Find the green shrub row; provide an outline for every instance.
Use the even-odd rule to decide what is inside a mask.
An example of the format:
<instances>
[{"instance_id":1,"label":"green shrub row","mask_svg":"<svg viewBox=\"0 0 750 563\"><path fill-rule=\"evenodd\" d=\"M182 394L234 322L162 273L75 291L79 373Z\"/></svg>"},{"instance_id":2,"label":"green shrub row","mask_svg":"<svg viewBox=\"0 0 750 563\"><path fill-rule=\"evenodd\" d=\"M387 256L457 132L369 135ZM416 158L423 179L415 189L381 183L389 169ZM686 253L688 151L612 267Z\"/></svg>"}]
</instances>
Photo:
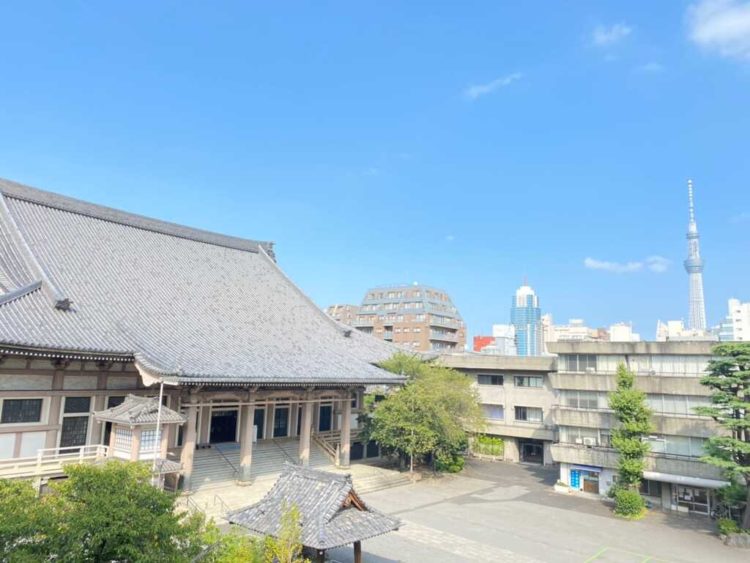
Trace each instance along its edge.
<instances>
[{"instance_id":1,"label":"green shrub row","mask_svg":"<svg viewBox=\"0 0 750 563\"><path fill-rule=\"evenodd\" d=\"M497 456L502 456L504 452L504 441L500 438L481 434L475 436L472 441L472 451L477 454Z\"/></svg>"}]
</instances>

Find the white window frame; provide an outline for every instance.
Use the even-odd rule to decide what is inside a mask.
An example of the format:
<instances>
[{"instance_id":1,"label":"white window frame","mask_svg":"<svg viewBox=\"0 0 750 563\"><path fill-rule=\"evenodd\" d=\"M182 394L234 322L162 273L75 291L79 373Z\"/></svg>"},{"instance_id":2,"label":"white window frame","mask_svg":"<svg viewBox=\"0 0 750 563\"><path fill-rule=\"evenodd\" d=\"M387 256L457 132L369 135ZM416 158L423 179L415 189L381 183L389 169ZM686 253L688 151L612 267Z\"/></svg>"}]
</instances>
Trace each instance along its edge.
<instances>
[{"instance_id":1,"label":"white window frame","mask_svg":"<svg viewBox=\"0 0 750 563\"><path fill-rule=\"evenodd\" d=\"M47 425L49 416L50 396L26 396L22 397L6 397L0 398L0 417L6 400L42 400L42 405L40 413L40 420L36 422L0 423L0 428L4 429L7 428L30 427Z\"/></svg>"},{"instance_id":2,"label":"white window frame","mask_svg":"<svg viewBox=\"0 0 750 563\"><path fill-rule=\"evenodd\" d=\"M85 442L79 446L82 447L91 444L91 437L93 424L91 422L93 418L91 409L94 403L94 396L82 394L70 394L61 397L59 424L59 430L57 433L57 446L59 449L62 440L63 420L67 417L88 417ZM65 401L69 398L76 398L83 397L88 396L89 400L89 409L88 413L79 412L75 413L65 413Z\"/></svg>"}]
</instances>

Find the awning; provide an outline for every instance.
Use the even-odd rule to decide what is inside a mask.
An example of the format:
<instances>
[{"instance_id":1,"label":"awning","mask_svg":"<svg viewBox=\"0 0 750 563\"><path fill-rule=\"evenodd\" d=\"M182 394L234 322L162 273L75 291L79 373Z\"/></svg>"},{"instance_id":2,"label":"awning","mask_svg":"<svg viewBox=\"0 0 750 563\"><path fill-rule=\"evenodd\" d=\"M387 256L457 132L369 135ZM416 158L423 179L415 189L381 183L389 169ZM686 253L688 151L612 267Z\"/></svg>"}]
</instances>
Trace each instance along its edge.
<instances>
[{"instance_id":1,"label":"awning","mask_svg":"<svg viewBox=\"0 0 750 563\"><path fill-rule=\"evenodd\" d=\"M643 474L644 479L697 487L716 489L729 485L729 482L725 481L712 479L693 477L656 472L644 471Z\"/></svg>"}]
</instances>

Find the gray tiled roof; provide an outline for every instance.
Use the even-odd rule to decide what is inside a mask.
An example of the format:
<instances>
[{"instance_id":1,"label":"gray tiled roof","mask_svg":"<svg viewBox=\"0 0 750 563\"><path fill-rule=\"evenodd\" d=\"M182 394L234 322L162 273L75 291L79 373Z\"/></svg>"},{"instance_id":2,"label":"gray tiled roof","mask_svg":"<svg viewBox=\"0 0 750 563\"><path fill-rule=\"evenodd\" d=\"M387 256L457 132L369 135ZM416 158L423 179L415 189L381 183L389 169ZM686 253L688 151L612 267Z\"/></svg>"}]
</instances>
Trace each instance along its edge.
<instances>
[{"instance_id":1,"label":"gray tiled roof","mask_svg":"<svg viewBox=\"0 0 750 563\"><path fill-rule=\"evenodd\" d=\"M0 180L0 345L75 352L131 354L140 369L157 376L171 376L185 383L356 384L398 382L399 378L373 365L391 355L396 348L373 337L343 328L325 315L284 275L273 259L272 244L227 237L117 211Z\"/></svg>"},{"instance_id":2,"label":"gray tiled roof","mask_svg":"<svg viewBox=\"0 0 750 563\"><path fill-rule=\"evenodd\" d=\"M261 501L249 507L232 512L227 517L229 522L242 526L258 534L278 536L282 514L293 505L299 509L303 545L312 548L326 550L381 535L398 529L401 524L399 520L367 507L353 490L351 476L304 468L286 463L281 475L272 488Z\"/></svg>"},{"instance_id":3,"label":"gray tiled roof","mask_svg":"<svg viewBox=\"0 0 750 563\"><path fill-rule=\"evenodd\" d=\"M120 404L105 410L94 413L95 420L102 421L133 425L156 424L158 419L162 424L176 423L181 424L185 422L185 417L179 413L162 405L161 416L159 420L159 402L157 398L152 398L137 396L131 394L126 397L124 401Z\"/></svg>"}]
</instances>

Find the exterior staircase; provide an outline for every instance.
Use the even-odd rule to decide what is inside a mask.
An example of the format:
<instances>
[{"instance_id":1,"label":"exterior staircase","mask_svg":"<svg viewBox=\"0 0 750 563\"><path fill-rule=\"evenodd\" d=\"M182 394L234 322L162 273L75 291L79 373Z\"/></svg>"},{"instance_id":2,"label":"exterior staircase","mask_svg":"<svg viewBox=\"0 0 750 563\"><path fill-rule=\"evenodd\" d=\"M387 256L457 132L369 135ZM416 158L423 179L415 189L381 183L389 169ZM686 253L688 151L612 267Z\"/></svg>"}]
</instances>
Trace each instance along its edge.
<instances>
[{"instance_id":1,"label":"exterior staircase","mask_svg":"<svg viewBox=\"0 0 750 563\"><path fill-rule=\"evenodd\" d=\"M250 485L242 486L236 483L240 467L240 444L216 444L212 448L195 450L192 481L193 491L189 497L181 497L180 504L184 509L201 511L221 525L227 512L250 505L260 500L273 486L285 462L299 463L299 440L294 438L258 441L254 444L251 471L252 481ZM338 473L348 473L352 475L354 486L358 494L364 494L388 488L410 484L411 480L407 474L367 463L354 463L347 469L334 467L328 454L315 441L311 441L310 456L310 467Z\"/></svg>"}]
</instances>

